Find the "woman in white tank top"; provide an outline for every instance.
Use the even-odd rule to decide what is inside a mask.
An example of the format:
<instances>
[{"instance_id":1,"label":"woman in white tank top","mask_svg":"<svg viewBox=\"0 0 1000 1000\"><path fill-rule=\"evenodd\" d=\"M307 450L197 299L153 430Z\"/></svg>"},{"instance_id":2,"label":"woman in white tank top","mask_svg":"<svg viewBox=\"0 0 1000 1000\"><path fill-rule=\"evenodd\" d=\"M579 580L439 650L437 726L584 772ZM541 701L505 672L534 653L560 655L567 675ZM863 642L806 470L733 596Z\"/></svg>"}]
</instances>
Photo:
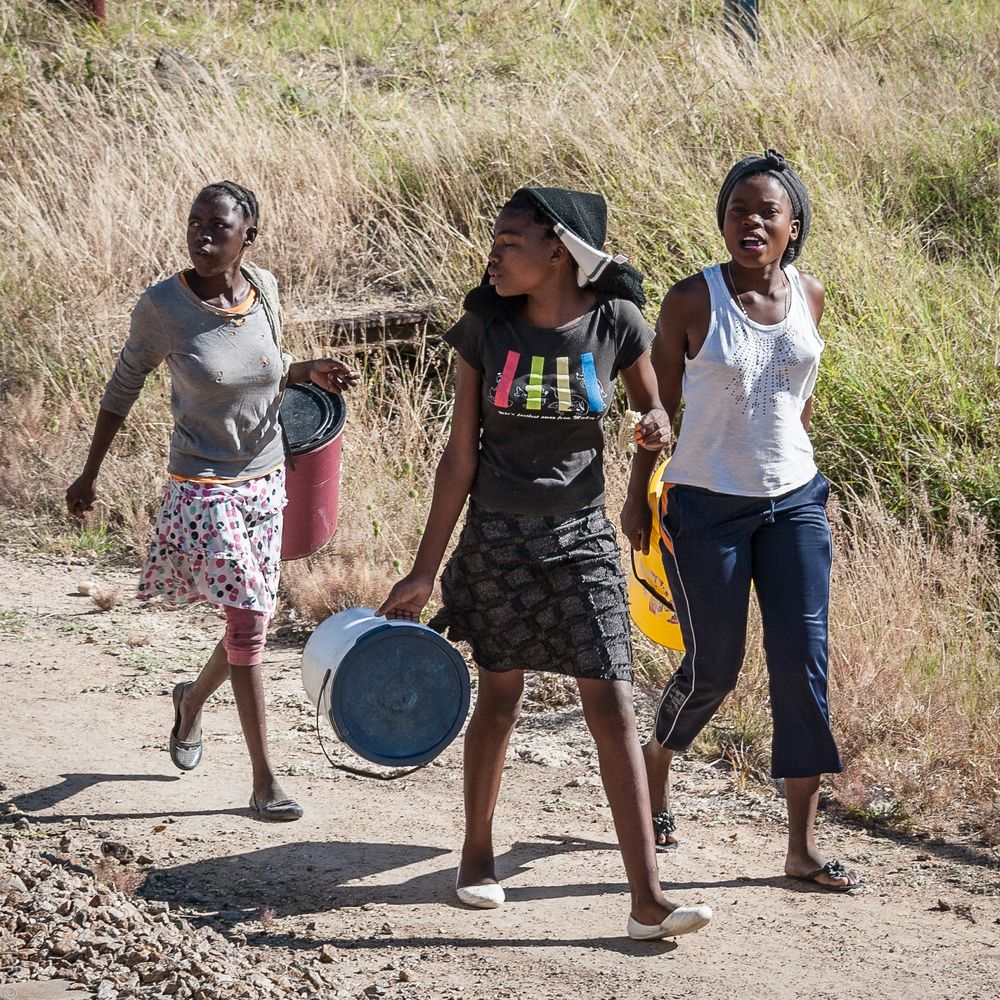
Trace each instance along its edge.
<instances>
[{"instance_id":1,"label":"woman in white tank top","mask_svg":"<svg viewBox=\"0 0 1000 1000\"><path fill-rule=\"evenodd\" d=\"M785 782L789 822L785 874L826 889L846 892L861 883L856 875L821 853L813 835L821 774L842 770L827 707L827 621L831 543L825 508L829 486L816 467L807 431L822 342L817 330L825 302L822 284L791 266L805 242L811 215L806 187L780 154L768 149L763 156L743 159L728 173L718 197L717 220L731 259L678 282L664 298L651 354L666 415L649 415L642 421L645 446L664 441L684 399L683 421L666 474L660 518L664 562L685 643L684 659L662 694L652 739L644 747L654 820L660 848L676 845L674 817L669 807L669 768L675 752L686 750L735 685L743 661L751 582L761 607L773 723L772 774ZM646 502L642 483L630 491L622 523L640 523L634 512ZM635 549L649 545L638 530L629 537Z\"/></svg>"}]
</instances>

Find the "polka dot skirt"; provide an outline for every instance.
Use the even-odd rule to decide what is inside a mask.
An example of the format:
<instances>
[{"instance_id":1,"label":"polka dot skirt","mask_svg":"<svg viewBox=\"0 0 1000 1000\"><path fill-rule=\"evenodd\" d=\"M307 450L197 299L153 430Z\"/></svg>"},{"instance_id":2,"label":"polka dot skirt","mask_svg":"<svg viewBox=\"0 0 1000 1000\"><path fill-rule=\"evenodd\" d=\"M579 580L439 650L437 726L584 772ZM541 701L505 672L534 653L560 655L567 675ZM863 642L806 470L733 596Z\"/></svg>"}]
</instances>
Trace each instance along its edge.
<instances>
[{"instance_id":1,"label":"polka dot skirt","mask_svg":"<svg viewBox=\"0 0 1000 1000\"><path fill-rule=\"evenodd\" d=\"M139 600L159 598L180 604L203 600L218 605L260 611L269 616L274 612L280 569L282 512L286 502L283 467L267 476L237 484L210 484L169 480L166 486L163 503L138 588Z\"/></svg>"}]
</instances>

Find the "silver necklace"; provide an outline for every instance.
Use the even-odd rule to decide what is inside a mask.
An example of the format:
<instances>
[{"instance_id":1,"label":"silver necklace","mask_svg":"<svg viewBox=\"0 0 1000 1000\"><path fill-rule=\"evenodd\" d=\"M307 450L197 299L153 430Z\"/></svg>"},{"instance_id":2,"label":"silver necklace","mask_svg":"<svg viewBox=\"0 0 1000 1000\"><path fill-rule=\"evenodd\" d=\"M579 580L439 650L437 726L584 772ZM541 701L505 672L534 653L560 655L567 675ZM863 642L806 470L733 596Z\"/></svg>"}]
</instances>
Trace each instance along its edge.
<instances>
[{"instance_id":1,"label":"silver necklace","mask_svg":"<svg viewBox=\"0 0 1000 1000\"><path fill-rule=\"evenodd\" d=\"M734 298L740 310L748 321L755 322L750 317L740 298L741 293L737 292L731 271L731 261L726 264L726 271L730 288ZM785 311L781 321L782 325L786 322L790 311L791 299L791 292L790 281L782 269L782 275L785 283L786 295Z\"/></svg>"}]
</instances>

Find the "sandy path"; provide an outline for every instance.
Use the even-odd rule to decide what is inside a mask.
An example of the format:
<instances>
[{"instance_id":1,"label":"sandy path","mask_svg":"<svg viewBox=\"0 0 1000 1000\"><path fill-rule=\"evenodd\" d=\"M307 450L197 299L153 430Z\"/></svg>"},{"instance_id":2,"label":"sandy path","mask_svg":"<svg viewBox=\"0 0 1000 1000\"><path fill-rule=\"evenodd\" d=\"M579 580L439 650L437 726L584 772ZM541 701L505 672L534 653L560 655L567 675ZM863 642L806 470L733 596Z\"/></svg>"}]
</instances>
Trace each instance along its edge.
<instances>
[{"instance_id":1,"label":"sandy path","mask_svg":"<svg viewBox=\"0 0 1000 1000\"><path fill-rule=\"evenodd\" d=\"M525 715L512 748L497 823L499 866L510 904L497 911L468 911L453 902L451 888L461 828L460 749L456 743L433 766L402 782L382 783L333 772L319 754L298 672L299 645L275 645L268 658L272 743L288 787L308 809L304 820L285 826L256 822L248 815L249 776L232 701L219 697L206 714L206 757L198 771L180 776L166 754L171 685L202 659L220 632L219 620L203 610L143 609L127 597L108 614L72 594L86 567L21 557L7 551L0 563L0 798L15 803L31 821L35 836L58 834L80 817L153 859L144 895L165 900L254 948L313 957L322 944L333 945L337 985L330 996L446 997L587 998L933 998L994 1000L1000 993L1000 869L987 850L958 837L943 843L883 837L830 820L823 823L823 843L866 876L866 889L846 897L818 892L780 877L783 849L781 804L771 790L737 795L725 774L705 765L685 764L678 795L681 848L662 857L661 872L675 899L708 901L717 917L708 930L675 943L637 944L623 936L629 899L589 740L576 710ZM130 574L100 571L100 583L131 593Z\"/></svg>"}]
</instances>

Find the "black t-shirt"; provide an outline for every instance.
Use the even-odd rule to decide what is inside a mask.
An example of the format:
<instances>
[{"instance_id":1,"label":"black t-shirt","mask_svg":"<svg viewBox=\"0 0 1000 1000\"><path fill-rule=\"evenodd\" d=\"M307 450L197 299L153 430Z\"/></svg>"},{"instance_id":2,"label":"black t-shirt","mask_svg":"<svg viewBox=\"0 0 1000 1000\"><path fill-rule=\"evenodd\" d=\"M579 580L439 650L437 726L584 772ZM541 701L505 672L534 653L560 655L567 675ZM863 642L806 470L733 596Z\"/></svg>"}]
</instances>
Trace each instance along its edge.
<instances>
[{"instance_id":1,"label":"black t-shirt","mask_svg":"<svg viewBox=\"0 0 1000 1000\"><path fill-rule=\"evenodd\" d=\"M470 366L482 372L481 431L478 469L470 497L489 509L512 513L564 515L603 503L605 495L603 468L603 423L618 372L633 365L651 345L653 334L636 306L628 300L600 298L591 310L571 324L553 329L533 327L501 315L488 321L468 311L444 336Z\"/></svg>"}]
</instances>

